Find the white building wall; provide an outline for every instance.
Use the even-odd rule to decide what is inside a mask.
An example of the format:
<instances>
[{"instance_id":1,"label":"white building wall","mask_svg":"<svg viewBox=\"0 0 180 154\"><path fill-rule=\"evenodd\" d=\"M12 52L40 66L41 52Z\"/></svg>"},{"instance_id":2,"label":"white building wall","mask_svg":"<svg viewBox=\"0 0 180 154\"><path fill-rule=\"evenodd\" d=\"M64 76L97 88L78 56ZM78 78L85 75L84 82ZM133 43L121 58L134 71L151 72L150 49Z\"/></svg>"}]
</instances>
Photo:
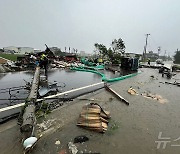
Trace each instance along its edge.
<instances>
[{"instance_id":1,"label":"white building wall","mask_svg":"<svg viewBox=\"0 0 180 154\"><path fill-rule=\"evenodd\" d=\"M42 51L39 49L34 49L34 53L40 53Z\"/></svg>"},{"instance_id":2,"label":"white building wall","mask_svg":"<svg viewBox=\"0 0 180 154\"><path fill-rule=\"evenodd\" d=\"M8 46L10 47L5 47L3 48L4 52L8 51L6 52L11 51L15 51L15 53L18 53L18 48L14 46Z\"/></svg>"},{"instance_id":3,"label":"white building wall","mask_svg":"<svg viewBox=\"0 0 180 154\"><path fill-rule=\"evenodd\" d=\"M21 54L23 54L34 53L34 49L30 47L19 47L18 49L18 53Z\"/></svg>"},{"instance_id":4,"label":"white building wall","mask_svg":"<svg viewBox=\"0 0 180 154\"><path fill-rule=\"evenodd\" d=\"M80 56L86 56L86 55L85 51L80 51Z\"/></svg>"}]
</instances>

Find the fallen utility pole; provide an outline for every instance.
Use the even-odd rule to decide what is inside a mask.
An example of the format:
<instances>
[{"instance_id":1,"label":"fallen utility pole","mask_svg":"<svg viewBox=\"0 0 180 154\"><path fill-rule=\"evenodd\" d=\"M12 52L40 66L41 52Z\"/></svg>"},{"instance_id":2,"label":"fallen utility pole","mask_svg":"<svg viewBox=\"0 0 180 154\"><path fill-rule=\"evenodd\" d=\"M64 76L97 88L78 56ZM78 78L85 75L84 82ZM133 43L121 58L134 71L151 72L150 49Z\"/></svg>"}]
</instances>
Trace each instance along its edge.
<instances>
[{"instance_id":1,"label":"fallen utility pole","mask_svg":"<svg viewBox=\"0 0 180 154\"><path fill-rule=\"evenodd\" d=\"M34 127L36 119L35 114L35 105L37 98L37 94L39 85L40 71L40 67L36 67L35 73L34 76L32 83L31 90L29 95L27 99L27 101L25 105L27 105L27 106L24 111L23 117L23 121L20 130L21 128L21 132L24 133L25 137L26 138L31 136L33 132Z\"/></svg>"},{"instance_id":2,"label":"fallen utility pole","mask_svg":"<svg viewBox=\"0 0 180 154\"><path fill-rule=\"evenodd\" d=\"M121 96L116 92L105 84L105 88L106 90L111 92L112 93L119 99L127 105L129 105L129 103L126 99Z\"/></svg>"},{"instance_id":3,"label":"fallen utility pole","mask_svg":"<svg viewBox=\"0 0 180 154\"><path fill-rule=\"evenodd\" d=\"M59 99L59 97L64 97L64 96L72 94L78 92L80 93L86 91L88 92L88 89L91 88L95 90L97 90L98 87L98 90L101 86L101 88L104 87L104 82L100 82L98 83L97 83L90 85L74 89L70 90L60 93L58 93L54 95L47 96L41 99L37 99L36 102L42 101L44 100ZM5 120L6 118L6 117L12 114L15 114L19 113L23 105L24 107L25 103L19 103L21 104L17 104L12 106L5 107L0 109L0 123L2 118L2 122L4 118ZM65 97L64 99L66 99Z\"/></svg>"}]
</instances>

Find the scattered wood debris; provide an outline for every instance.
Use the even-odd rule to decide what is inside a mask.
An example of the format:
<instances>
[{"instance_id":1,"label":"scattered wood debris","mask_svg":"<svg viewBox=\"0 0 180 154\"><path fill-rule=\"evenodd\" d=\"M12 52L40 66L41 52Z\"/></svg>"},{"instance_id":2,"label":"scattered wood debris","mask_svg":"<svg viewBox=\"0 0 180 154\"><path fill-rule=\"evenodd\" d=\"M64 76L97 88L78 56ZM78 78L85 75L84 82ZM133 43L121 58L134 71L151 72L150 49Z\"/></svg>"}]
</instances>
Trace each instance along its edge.
<instances>
[{"instance_id":1,"label":"scattered wood debris","mask_svg":"<svg viewBox=\"0 0 180 154\"><path fill-rule=\"evenodd\" d=\"M157 94L153 94L149 92L145 92L141 93L141 97L142 95L143 97L151 99L156 100L160 103L163 104L168 102L168 100L163 98L162 96ZM138 92L136 90L131 87L128 89L128 93L132 95L138 95Z\"/></svg>"},{"instance_id":2,"label":"scattered wood debris","mask_svg":"<svg viewBox=\"0 0 180 154\"><path fill-rule=\"evenodd\" d=\"M156 94L152 94L148 92L143 92L145 93L140 94L146 98L148 98L159 101L161 104L167 103L168 101L169 100L165 99L160 95Z\"/></svg>"},{"instance_id":3,"label":"scattered wood debris","mask_svg":"<svg viewBox=\"0 0 180 154\"><path fill-rule=\"evenodd\" d=\"M138 92L134 89L131 87L128 89L128 93L132 95L138 95Z\"/></svg>"}]
</instances>

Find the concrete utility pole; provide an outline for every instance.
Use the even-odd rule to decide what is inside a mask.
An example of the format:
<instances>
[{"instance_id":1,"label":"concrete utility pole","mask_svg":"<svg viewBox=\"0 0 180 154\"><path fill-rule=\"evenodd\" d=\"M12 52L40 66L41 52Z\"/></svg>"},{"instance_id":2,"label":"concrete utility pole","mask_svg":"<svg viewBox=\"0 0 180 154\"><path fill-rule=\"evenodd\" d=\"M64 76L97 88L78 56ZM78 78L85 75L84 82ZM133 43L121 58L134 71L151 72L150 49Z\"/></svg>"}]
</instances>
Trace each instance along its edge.
<instances>
[{"instance_id":1,"label":"concrete utility pole","mask_svg":"<svg viewBox=\"0 0 180 154\"><path fill-rule=\"evenodd\" d=\"M161 51L161 47L159 45L158 50L158 59Z\"/></svg>"},{"instance_id":2,"label":"concrete utility pole","mask_svg":"<svg viewBox=\"0 0 180 154\"><path fill-rule=\"evenodd\" d=\"M148 36L151 34L146 34L146 40L144 50L144 61L146 61L146 54L147 44Z\"/></svg>"},{"instance_id":3,"label":"concrete utility pole","mask_svg":"<svg viewBox=\"0 0 180 154\"><path fill-rule=\"evenodd\" d=\"M33 130L35 126L36 119L35 114L35 105L37 98L38 89L39 85L40 71L40 67L36 67L36 69L32 83L32 85L30 93L27 99L27 106L24 111L23 118L23 122L20 129L24 136L24 140L25 139L29 137L33 134Z\"/></svg>"},{"instance_id":4,"label":"concrete utility pole","mask_svg":"<svg viewBox=\"0 0 180 154\"><path fill-rule=\"evenodd\" d=\"M166 61L166 51L165 49L164 56L164 61Z\"/></svg>"}]
</instances>

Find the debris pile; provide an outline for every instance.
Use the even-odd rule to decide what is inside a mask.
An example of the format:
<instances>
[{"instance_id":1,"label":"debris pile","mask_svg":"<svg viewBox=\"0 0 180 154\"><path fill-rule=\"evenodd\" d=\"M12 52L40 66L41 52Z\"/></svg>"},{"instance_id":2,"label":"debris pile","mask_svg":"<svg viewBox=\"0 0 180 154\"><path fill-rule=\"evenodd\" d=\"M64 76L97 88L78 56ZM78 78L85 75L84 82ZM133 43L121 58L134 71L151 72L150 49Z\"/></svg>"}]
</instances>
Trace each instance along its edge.
<instances>
[{"instance_id":1,"label":"debris pile","mask_svg":"<svg viewBox=\"0 0 180 154\"><path fill-rule=\"evenodd\" d=\"M128 93L132 95L138 95L138 92L134 89L131 87L128 89Z\"/></svg>"},{"instance_id":2,"label":"debris pile","mask_svg":"<svg viewBox=\"0 0 180 154\"><path fill-rule=\"evenodd\" d=\"M37 124L37 125L39 129L40 132L46 131L48 129L55 123L56 119L52 119L50 120L41 122L43 123Z\"/></svg>"},{"instance_id":3,"label":"debris pile","mask_svg":"<svg viewBox=\"0 0 180 154\"><path fill-rule=\"evenodd\" d=\"M0 73L10 72L12 70L4 65L0 64Z\"/></svg>"},{"instance_id":4,"label":"debris pile","mask_svg":"<svg viewBox=\"0 0 180 154\"><path fill-rule=\"evenodd\" d=\"M76 145L75 145L71 142L69 142L68 145L69 151L73 154L77 154L78 151Z\"/></svg>"},{"instance_id":5,"label":"debris pile","mask_svg":"<svg viewBox=\"0 0 180 154\"><path fill-rule=\"evenodd\" d=\"M148 92L143 92L145 93L140 94L146 98L148 98L153 99L158 101L162 104L169 102L168 101L168 100L163 98L161 95L153 94L152 94Z\"/></svg>"},{"instance_id":6,"label":"debris pile","mask_svg":"<svg viewBox=\"0 0 180 154\"><path fill-rule=\"evenodd\" d=\"M133 95L139 95L140 94L140 96L144 96L143 97L155 100L162 104L169 102L168 101L168 100L163 98L162 96L157 94L153 94L150 92L146 91L142 93L137 94L139 93L133 88L131 87L126 91L130 94Z\"/></svg>"},{"instance_id":7,"label":"debris pile","mask_svg":"<svg viewBox=\"0 0 180 154\"><path fill-rule=\"evenodd\" d=\"M77 126L83 127L83 128L95 131L100 132L102 133L106 131L108 126L108 120L110 117L110 112L106 111L103 110L99 104L95 103L91 103L89 104L84 106L79 117L78 121Z\"/></svg>"},{"instance_id":8,"label":"debris pile","mask_svg":"<svg viewBox=\"0 0 180 154\"><path fill-rule=\"evenodd\" d=\"M128 89L128 93L132 95L138 95L138 92L134 89L131 87Z\"/></svg>"}]
</instances>

